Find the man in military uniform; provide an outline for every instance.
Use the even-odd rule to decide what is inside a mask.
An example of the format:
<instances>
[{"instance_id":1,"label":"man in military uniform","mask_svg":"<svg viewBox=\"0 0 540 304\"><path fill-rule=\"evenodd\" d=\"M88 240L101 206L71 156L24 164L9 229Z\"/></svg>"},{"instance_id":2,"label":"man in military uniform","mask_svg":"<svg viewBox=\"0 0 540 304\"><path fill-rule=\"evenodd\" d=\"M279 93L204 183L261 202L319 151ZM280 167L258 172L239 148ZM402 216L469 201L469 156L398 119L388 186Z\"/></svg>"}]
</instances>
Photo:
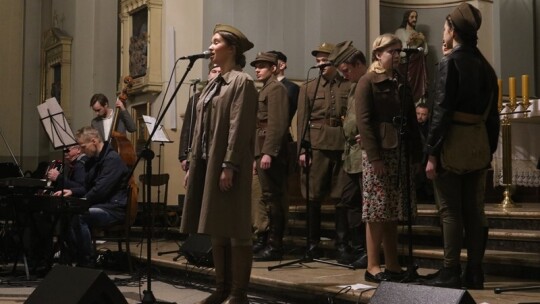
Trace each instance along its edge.
<instances>
[{"instance_id":1,"label":"man in military uniform","mask_svg":"<svg viewBox=\"0 0 540 304\"><path fill-rule=\"evenodd\" d=\"M270 53L259 53L256 58L251 64L255 69L257 79L263 82L263 88L259 91L255 148L256 171L259 178L262 194L259 200L259 206L264 207L255 209L266 213L269 219L267 246L255 255L254 259L260 261L266 261L281 260L283 253L283 247L282 242L285 223L286 206L283 202L285 198L285 185L287 173L287 151L289 120L288 122L289 103L285 86L279 82L274 74L277 68L277 55Z\"/></svg>"},{"instance_id":2,"label":"man in military uniform","mask_svg":"<svg viewBox=\"0 0 540 304\"><path fill-rule=\"evenodd\" d=\"M345 175L342 169L342 157L345 141L343 134L342 121L347 109L347 100L350 84L338 74L337 69L331 65L325 65L328 61L328 56L334 50L334 45L327 43L323 43L311 53L320 67L320 82L316 79L309 80L301 86L298 102L298 126L299 164L302 169L301 182L302 195L309 199L308 218L308 247L305 256L317 258L322 255L319 247L321 232L321 201L329 196L332 202L338 203L341 197ZM348 245L339 239L340 232L337 232L338 238L335 242L338 253L336 260L340 263L349 263ZM309 177L309 188L306 194L306 177ZM344 226L337 223L336 227Z\"/></svg>"},{"instance_id":3,"label":"man in military uniform","mask_svg":"<svg viewBox=\"0 0 540 304\"><path fill-rule=\"evenodd\" d=\"M260 185L258 181L259 178L255 171L255 174L253 180L252 198L254 203L252 211L253 215L254 227L256 239L253 245L253 250L254 254L257 254L267 246L269 225L269 220L267 216L266 207L264 204L259 204L260 189ZM287 91L288 99L288 121L289 127L295 114L296 114L299 90L299 86L295 83L285 77L285 71L287 67L287 56L281 52L273 50L268 52L277 56L277 65L274 74L279 82L284 85ZM287 163L289 168L289 173L296 164L296 143L294 143L291 134L287 131L287 136L289 141L288 150L288 159ZM282 200L284 209L287 214L289 205L289 201L287 197ZM287 179L293 178L297 175L291 174ZM287 189L284 190L286 197L287 195Z\"/></svg>"},{"instance_id":4,"label":"man in military uniform","mask_svg":"<svg viewBox=\"0 0 540 304\"><path fill-rule=\"evenodd\" d=\"M342 74L344 78L351 82L348 98L347 112L343 121L343 127L345 139L343 158L343 169L346 173L346 177L341 199L340 203L336 205L336 232L338 233L338 239L344 251L348 249L346 244L351 240L351 244L354 250L351 254L350 265L356 268L367 268L367 255L365 249L365 239L366 237L365 226L362 222L362 185L361 181L362 173L362 152L360 143L358 141L360 137L356 122L355 106L356 100L354 96L357 83L367 70L366 59L364 54L353 46L351 41L345 41L336 45L336 48L329 58Z\"/></svg>"}]
</instances>

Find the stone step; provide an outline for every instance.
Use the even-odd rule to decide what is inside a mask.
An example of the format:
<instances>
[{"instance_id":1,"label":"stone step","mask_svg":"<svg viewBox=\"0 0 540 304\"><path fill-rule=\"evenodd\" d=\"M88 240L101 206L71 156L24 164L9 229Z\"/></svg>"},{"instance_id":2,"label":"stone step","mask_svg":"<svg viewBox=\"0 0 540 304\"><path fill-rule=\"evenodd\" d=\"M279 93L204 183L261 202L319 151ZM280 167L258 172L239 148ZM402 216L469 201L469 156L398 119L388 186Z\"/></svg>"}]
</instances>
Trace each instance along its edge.
<instances>
[{"instance_id":1,"label":"stone step","mask_svg":"<svg viewBox=\"0 0 540 304\"><path fill-rule=\"evenodd\" d=\"M540 231L536 230L510 229L504 229L490 228L489 233L489 238L487 248L491 249L504 250L512 249L519 252L536 251L540 252ZM412 232L415 245L433 245L437 244L442 245L441 229L439 227L424 225L412 225ZM287 234L292 235L306 235L306 220L290 219L288 223L288 227ZM335 226L334 222L324 221L321 224L321 235L328 238L333 239L335 235ZM407 242L408 228L405 224L397 227L400 235L400 242L403 243Z\"/></svg>"},{"instance_id":2,"label":"stone step","mask_svg":"<svg viewBox=\"0 0 540 304\"><path fill-rule=\"evenodd\" d=\"M504 250L486 250L484 261L485 274L511 276L509 277L536 279L540 276L540 252L520 252ZM426 246L413 245L413 257L417 266L425 268L437 269L441 267L444 255L442 247ZM289 250L289 254L295 253L301 255L306 244L305 237L293 236L286 236L284 239L285 248ZM332 239L326 238L322 238L320 244L320 248L324 250L326 257L330 258L334 257L334 243ZM407 264L408 246L405 244L400 244L398 248L402 261L403 266ZM461 251L461 259L464 268L466 261L466 249Z\"/></svg>"},{"instance_id":3,"label":"stone step","mask_svg":"<svg viewBox=\"0 0 540 304\"><path fill-rule=\"evenodd\" d=\"M496 204L486 204L485 209L486 216L490 218L525 220L532 219L540 220L540 203L523 203L514 208L504 208L500 207ZM437 218L439 217L437 209L435 204L417 204L417 213L418 217L433 217ZM300 205L293 205L289 206L289 214L302 214L306 212L306 206L302 204ZM324 214L333 214L336 206L328 204L323 204L320 211Z\"/></svg>"}]
</instances>

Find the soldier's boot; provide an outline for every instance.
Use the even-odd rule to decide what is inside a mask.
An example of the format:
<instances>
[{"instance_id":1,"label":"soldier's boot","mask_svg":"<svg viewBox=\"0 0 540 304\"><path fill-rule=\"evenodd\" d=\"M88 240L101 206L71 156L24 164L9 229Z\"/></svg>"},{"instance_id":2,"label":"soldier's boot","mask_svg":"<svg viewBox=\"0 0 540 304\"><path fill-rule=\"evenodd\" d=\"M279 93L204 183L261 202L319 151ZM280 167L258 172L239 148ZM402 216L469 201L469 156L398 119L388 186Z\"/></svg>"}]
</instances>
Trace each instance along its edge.
<instances>
[{"instance_id":1,"label":"soldier's boot","mask_svg":"<svg viewBox=\"0 0 540 304\"><path fill-rule=\"evenodd\" d=\"M216 279L216 290L208 297L197 303L198 304L221 304L229 295L231 291L232 278L231 259L231 248L230 244L224 245L226 244L216 243L213 239L212 244L212 252L214 265L215 269Z\"/></svg>"},{"instance_id":2,"label":"soldier's boot","mask_svg":"<svg viewBox=\"0 0 540 304\"><path fill-rule=\"evenodd\" d=\"M232 249L232 281L232 288L229 297L222 304L249 304L247 294L251 271L253 254L250 246L233 246Z\"/></svg>"}]
</instances>

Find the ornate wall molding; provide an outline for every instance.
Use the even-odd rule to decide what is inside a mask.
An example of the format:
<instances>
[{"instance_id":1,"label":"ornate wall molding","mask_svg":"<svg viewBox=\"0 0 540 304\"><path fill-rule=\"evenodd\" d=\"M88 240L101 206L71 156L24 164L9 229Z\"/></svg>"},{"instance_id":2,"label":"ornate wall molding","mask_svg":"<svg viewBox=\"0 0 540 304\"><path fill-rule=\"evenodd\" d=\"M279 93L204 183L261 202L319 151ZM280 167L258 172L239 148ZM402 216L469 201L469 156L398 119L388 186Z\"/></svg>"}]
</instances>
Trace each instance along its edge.
<instances>
[{"instance_id":1,"label":"ornate wall molding","mask_svg":"<svg viewBox=\"0 0 540 304\"><path fill-rule=\"evenodd\" d=\"M62 107L65 115L69 122L71 122L71 55L72 37L59 28L54 27L44 32L42 41L41 62L41 69L40 100L42 102L49 98L55 96Z\"/></svg>"},{"instance_id":2,"label":"ornate wall molding","mask_svg":"<svg viewBox=\"0 0 540 304\"><path fill-rule=\"evenodd\" d=\"M123 76L131 75L134 79L133 87L128 92L134 95L139 95L143 93L152 93L161 92L162 84L162 6L162 0L122 0L120 4L121 40L121 69L122 76L119 80L119 88L122 87L122 82Z\"/></svg>"}]
</instances>

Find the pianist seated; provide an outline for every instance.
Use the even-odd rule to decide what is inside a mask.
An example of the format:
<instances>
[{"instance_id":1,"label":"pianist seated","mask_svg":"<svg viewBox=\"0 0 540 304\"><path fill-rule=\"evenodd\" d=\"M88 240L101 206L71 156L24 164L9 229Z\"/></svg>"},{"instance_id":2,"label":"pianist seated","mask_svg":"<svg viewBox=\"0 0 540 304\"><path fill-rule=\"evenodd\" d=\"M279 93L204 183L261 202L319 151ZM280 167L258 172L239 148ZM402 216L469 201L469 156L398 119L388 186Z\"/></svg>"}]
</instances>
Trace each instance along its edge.
<instances>
[{"instance_id":1,"label":"pianist seated","mask_svg":"<svg viewBox=\"0 0 540 304\"><path fill-rule=\"evenodd\" d=\"M127 188L130 171L116 152L111 148L109 144L103 141L97 129L90 127L84 127L76 132L76 139L83 152L89 157L85 164L86 176L84 185L55 192L54 195L58 196L62 195L84 198L88 201L90 207L88 211L74 218L72 225L74 241L77 253L76 257L78 266L92 266L95 261L90 231L91 227L105 227L124 220L127 196Z\"/></svg>"},{"instance_id":2,"label":"pianist seated","mask_svg":"<svg viewBox=\"0 0 540 304\"><path fill-rule=\"evenodd\" d=\"M61 172L56 168L52 168L47 171L46 178L54 183L56 189L58 190L64 188L68 189L80 186L84 186L86 174L85 168L85 164L88 158L82 151L80 145L74 145L64 150L64 157L66 164Z\"/></svg>"}]
</instances>

